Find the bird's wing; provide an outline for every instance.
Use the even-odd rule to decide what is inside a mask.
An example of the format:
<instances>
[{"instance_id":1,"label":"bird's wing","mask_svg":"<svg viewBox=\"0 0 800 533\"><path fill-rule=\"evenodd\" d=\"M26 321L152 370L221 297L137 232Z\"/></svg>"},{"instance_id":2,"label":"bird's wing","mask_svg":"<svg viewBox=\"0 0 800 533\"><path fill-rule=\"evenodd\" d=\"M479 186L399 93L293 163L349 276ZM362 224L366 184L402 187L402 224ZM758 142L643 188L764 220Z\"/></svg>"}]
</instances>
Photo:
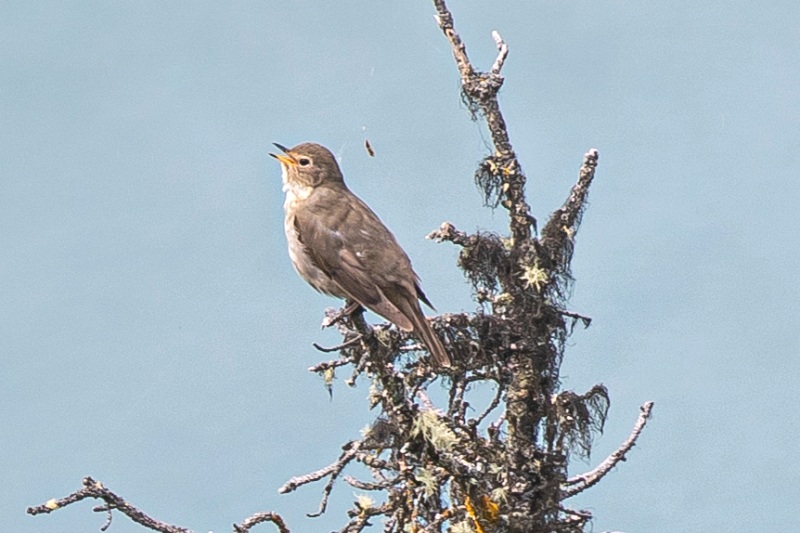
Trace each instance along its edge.
<instances>
[{"instance_id":1,"label":"bird's wing","mask_svg":"<svg viewBox=\"0 0 800 533\"><path fill-rule=\"evenodd\" d=\"M419 280L415 278L415 289L417 298L427 305L431 310L436 311L436 309L433 305L429 300L423 291L419 283Z\"/></svg>"},{"instance_id":2,"label":"bird's wing","mask_svg":"<svg viewBox=\"0 0 800 533\"><path fill-rule=\"evenodd\" d=\"M295 227L299 239L311 260L337 284L348 297L389 320L404 330L413 330L413 324L409 317L393 302L397 292L407 292L415 299L418 293L415 275L411 269L410 262L389 231L372 211L367 206L351 193L319 186L295 216Z\"/></svg>"}]
</instances>

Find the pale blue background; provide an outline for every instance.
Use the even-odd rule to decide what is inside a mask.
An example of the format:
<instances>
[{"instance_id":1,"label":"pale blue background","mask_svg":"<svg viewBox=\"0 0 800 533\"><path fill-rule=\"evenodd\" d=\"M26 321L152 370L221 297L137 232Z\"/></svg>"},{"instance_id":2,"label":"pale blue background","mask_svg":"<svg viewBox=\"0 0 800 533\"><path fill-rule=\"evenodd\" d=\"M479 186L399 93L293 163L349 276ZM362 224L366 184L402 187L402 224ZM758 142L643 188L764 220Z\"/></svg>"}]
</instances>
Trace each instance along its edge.
<instances>
[{"instance_id":1,"label":"pale blue background","mask_svg":"<svg viewBox=\"0 0 800 533\"><path fill-rule=\"evenodd\" d=\"M412 257L428 294L441 311L472 310L468 286L455 266L456 248L422 239L445 219L466 230L505 228L505 212L484 210L470 176L486 152L484 128L471 122L460 100L457 70L428 0L335 2L5 1L0 15L0 530L20 532L96 531L104 519L85 503L46 517L28 518L24 508L78 489L81 477L90 473L154 516L199 531L230 531L230 524L260 509L282 512L294 531L329 531L342 525L355 491L342 483L333 493L331 514L311 522L302 513L316 510L321 484L283 497L275 491L289 477L328 464L373 416L366 408L367 383L350 390L339 376L333 402L308 366L323 358L309 343L336 343L335 333L318 331L323 309L335 302L310 290L293 272L284 249L279 168L267 155L272 142L322 141L338 154L350 185L382 216ZM501 100L515 147L529 177L528 196L540 221L567 196L585 150L597 146L602 158L576 252L573 309L594 317L594 326L573 336L563 369L564 386L581 392L602 381L613 395L610 419L590 463L573 462L574 474L592 467L626 438L643 401L655 400L655 416L631 456L599 486L571 503L595 511L594 529L632 532L785 531L797 528L800 352L797 236L800 156L800 8L796 2L538 2L450 2L474 64L486 70L496 55L490 32L499 29L511 48ZM142 531L118 515L111 532ZM371 160L362 147L367 137L378 154Z\"/></svg>"}]
</instances>

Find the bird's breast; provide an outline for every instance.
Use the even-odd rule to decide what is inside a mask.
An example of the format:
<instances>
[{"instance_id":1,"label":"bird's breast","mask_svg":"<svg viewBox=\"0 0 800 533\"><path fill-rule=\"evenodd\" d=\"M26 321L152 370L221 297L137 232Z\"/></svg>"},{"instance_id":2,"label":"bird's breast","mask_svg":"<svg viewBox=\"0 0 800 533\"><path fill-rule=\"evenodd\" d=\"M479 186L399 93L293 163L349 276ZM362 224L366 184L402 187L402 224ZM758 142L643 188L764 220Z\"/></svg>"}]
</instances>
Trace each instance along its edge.
<instances>
[{"instance_id":1,"label":"bird's breast","mask_svg":"<svg viewBox=\"0 0 800 533\"><path fill-rule=\"evenodd\" d=\"M288 251L292 264L300 276L316 290L320 292L345 299L346 295L334 280L317 266L309 254L304 244L300 240L295 224L295 219L292 208L287 207L285 219L285 231L288 247ZM287 193L287 205L289 202L289 196Z\"/></svg>"}]
</instances>

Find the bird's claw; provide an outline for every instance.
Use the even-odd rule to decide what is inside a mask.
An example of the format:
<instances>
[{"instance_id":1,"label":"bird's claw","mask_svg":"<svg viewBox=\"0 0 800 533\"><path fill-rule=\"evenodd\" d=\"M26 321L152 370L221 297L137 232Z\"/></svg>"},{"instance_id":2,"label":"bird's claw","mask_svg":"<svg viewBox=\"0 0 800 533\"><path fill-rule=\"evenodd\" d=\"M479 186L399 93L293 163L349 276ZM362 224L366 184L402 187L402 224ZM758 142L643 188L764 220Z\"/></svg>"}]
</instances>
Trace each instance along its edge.
<instances>
[{"instance_id":1,"label":"bird's claw","mask_svg":"<svg viewBox=\"0 0 800 533\"><path fill-rule=\"evenodd\" d=\"M327 310L321 324L321 330L332 326L338 323L359 309L362 306L357 302L347 301L344 307L338 310Z\"/></svg>"}]
</instances>

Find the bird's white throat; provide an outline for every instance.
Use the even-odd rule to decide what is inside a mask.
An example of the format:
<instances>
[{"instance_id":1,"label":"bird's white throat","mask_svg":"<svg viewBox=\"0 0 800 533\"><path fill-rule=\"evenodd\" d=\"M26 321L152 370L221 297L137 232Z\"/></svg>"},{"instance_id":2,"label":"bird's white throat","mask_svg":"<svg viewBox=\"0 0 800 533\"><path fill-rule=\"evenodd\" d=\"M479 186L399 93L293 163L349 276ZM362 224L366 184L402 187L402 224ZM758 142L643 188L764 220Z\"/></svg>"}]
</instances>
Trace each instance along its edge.
<instances>
[{"instance_id":1,"label":"bird's white throat","mask_svg":"<svg viewBox=\"0 0 800 533\"><path fill-rule=\"evenodd\" d=\"M288 179L286 167L282 164L282 177L283 185L282 190L286 193L285 206L293 205L308 198L313 191L313 187L304 185L294 182L289 181Z\"/></svg>"}]
</instances>

